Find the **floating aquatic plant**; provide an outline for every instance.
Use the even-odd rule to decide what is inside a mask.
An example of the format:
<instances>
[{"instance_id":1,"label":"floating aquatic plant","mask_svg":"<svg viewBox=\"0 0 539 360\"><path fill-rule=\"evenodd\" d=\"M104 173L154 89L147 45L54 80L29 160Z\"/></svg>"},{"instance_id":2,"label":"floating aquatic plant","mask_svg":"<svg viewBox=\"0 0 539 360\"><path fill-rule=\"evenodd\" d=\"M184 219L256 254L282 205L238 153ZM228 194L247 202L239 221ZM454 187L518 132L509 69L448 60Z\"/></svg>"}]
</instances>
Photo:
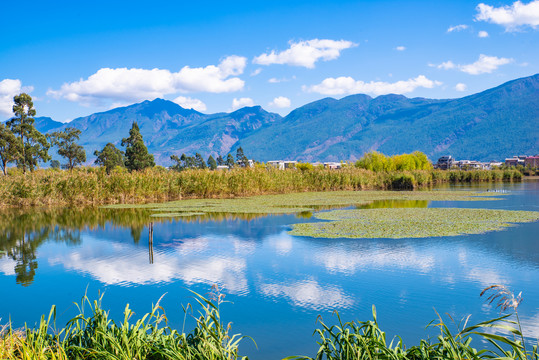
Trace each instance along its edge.
<instances>
[{"instance_id":1,"label":"floating aquatic plant","mask_svg":"<svg viewBox=\"0 0 539 360\"><path fill-rule=\"evenodd\" d=\"M293 225L292 235L326 238L416 238L446 236L454 236L468 234L476 234L500 230L518 223L531 222L539 219L539 212L529 211L509 211L505 210L442 208L384 208L380 209L340 210L319 213L314 216L318 219L330 221L298 224Z\"/></svg>"},{"instance_id":2,"label":"floating aquatic plant","mask_svg":"<svg viewBox=\"0 0 539 360\"><path fill-rule=\"evenodd\" d=\"M192 216L199 213L223 213L280 214L306 212L323 209L339 208L351 206L366 206L375 201L386 201L390 204L395 201L406 201L415 206L426 206L427 201L472 201L499 200L496 193L467 191L401 191L397 192L391 191L335 191L333 192L311 192L258 196L230 199L192 199L153 204L131 205L111 205L107 208L140 208L152 210L157 216L163 217Z\"/></svg>"}]
</instances>

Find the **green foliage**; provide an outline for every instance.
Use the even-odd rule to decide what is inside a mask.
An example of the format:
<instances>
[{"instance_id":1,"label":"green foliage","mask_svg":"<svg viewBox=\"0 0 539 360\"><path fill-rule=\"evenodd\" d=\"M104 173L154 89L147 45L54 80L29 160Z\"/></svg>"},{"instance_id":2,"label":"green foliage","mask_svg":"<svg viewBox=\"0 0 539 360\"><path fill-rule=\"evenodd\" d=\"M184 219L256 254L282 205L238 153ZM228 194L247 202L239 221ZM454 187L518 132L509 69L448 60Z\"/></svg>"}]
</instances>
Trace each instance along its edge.
<instances>
[{"instance_id":1,"label":"green foliage","mask_svg":"<svg viewBox=\"0 0 539 360\"><path fill-rule=\"evenodd\" d=\"M53 132L50 136L51 144L58 147L58 154L67 159L68 163L63 167L71 171L74 167L83 163L86 161L86 153L83 147L75 142L80 138L81 130L74 128L68 127L63 131Z\"/></svg>"},{"instance_id":2,"label":"green foliage","mask_svg":"<svg viewBox=\"0 0 539 360\"><path fill-rule=\"evenodd\" d=\"M225 163L230 169L234 168L235 166L234 158L233 158L232 154L228 154L227 159Z\"/></svg>"},{"instance_id":3,"label":"green foliage","mask_svg":"<svg viewBox=\"0 0 539 360\"><path fill-rule=\"evenodd\" d=\"M248 165L248 159L245 155L243 150L241 146L237 149L236 154L236 163L241 167L247 167Z\"/></svg>"},{"instance_id":4,"label":"green foliage","mask_svg":"<svg viewBox=\"0 0 539 360\"><path fill-rule=\"evenodd\" d=\"M236 168L230 171L212 171L193 169L177 172L151 168L141 172L129 172L122 167L122 152L111 144L96 153L98 164L104 166L103 170L92 167L79 167L70 172L54 172L44 169L25 176L19 169L10 168L6 177L0 181L0 206L86 205L112 204L119 203L129 204L195 198L218 198L241 197L268 194L285 194L301 192L351 190L385 190L390 189L395 173L378 173L353 167L347 167L340 170L333 170L316 168L310 171L283 171L261 168ZM416 188L421 189L438 184L468 182L521 181L522 175L515 170L493 171L444 171L440 170L426 171L415 170L407 173L414 177ZM113 170L117 165L119 170ZM407 192L402 195L417 192Z\"/></svg>"},{"instance_id":5,"label":"green foliage","mask_svg":"<svg viewBox=\"0 0 539 360\"><path fill-rule=\"evenodd\" d=\"M137 171L156 166L155 164L153 155L148 153L148 150L143 141L137 122L133 122L132 127L129 133L129 137L122 139L121 145L126 146L126 150L125 154L126 158L125 167L131 171Z\"/></svg>"},{"instance_id":6,"label":"green foliage","mask_svg":"<svg viewBox=\"0 0 539 360\"><path fill-rule=\"evenodd\" d=\"M207 166L202 157L199 153L196 153L194 157L183 154L180 158L176 155L171 155L171 160L175 162L175 165L171 166L171 170L181 171L191 169L207 169Z\"/></svg>"},{"instance_id":7,"label":"green foliage","mask_svg":"<svg viewBox=\"0 0 539 360\"><path fill-rule=\"evenodd\" d=\"M207 166L201 154L197 153L195 155L195 167L199 169L207 169Z\"/></svg>"},{"instance_id":8,"label":"green foliage","mask_svg":"<svg viewBox=\"0 0 539 360\"><path fill-rule=\"evenodd\" d=\"M214 159L212 155L210 155L207 161L208 168L211 170L215 170L216 169L218 165L217 166L217 161Z\"/></svg>"},{"instance_id":9,"label":"green foliage","mask_svg":"<svg viewBox=\"0 0 539 360\"><path fill-rule=\"evenodd\" d=\"M303 171L310 171L314 169L314 166L312 164L308 163L298 163L295 165L296 169Z\"/></svg>"},{"instance_id":10,"label":"green foliage","mask_svg":"<svg viewBox=\"0 0 539 360\"><path fill-rule=\"evenodd\" d=\"M230 324L226 325L221 318L221 306L224 297L215 286L208 299L194 292L198 315L191 315L192 305L182 307L186 316L193 316L196 322L195 328L189 333L171 328L166 323L166 314L160 304L161 299L145 314L138 319L133 319L134 312L126 305L122 323L116 323L102 307L102 296L92 302L86 295L78 306L79 314L71 320L58 332L50 331L55 327L56 307L52 307L48 317L42 316L36 328L13 329L9 326L0 327L0 357L7 360L22 359L65 360L69 359L88 360L162 360L167 359L190 360L238 360L247 358L239 356L239 344L247 337L240 334L230 334ZM486 321L470 325L468 316L457 323L448 315L450 322L457 328L454 332L440 315L426 327L439 329L439 335L433 339L421 340L418 345L407 347L398 335L389 343L386 334L379 326L375 305L372 306L372 320L343 322L338 312L334 312L337 318L336 325L329 325L319 316L317 320L321 327L314 331L320 338L315 356L289 356L282 360L483 360L497 359L518 360L539 360L538 345L527 348L517 309L522 299L501 285L492 285L483 290L481 296L491 293L486 302L498 301L498 307L503 311L511 309L509 313ZM483 344L478 350L471 345L475 339Z\"/></svg>"},{"instance_id":11,"label":"green foliage","mask_svg":"<svg viewBox=\"0 0 539 360\"><path fill-rule=\"evenodd\" d=\"M7 175L7 168L8 164L17 160L21 155L22 147L20 143L15 136L11 130L4 125L5 124L0 123L0 165L4 174Z\"/></svg>"},{"instance_id":12,"label":"green foliage","mask_svg":"<svg viewBox=\"0 0 539 360\"><path fill-rule=\"evenodd\" d=\"M390 157L384 155L384 154L374 151L365 154L362 158L355 163L356 167L373 171L378 172L384 171L387 172L396 170L399 171L426 170L432 170L432 165L424 153L417 151L411 154L403 154Z\"/></svg>"},{"instance_id":13,"label":"green foliage","mask_svg":"<svg viewBox=\"0 0 539 360\"><path fill-rule=\"evenodd\" d=\"M47 141L45 136L36 129L34 125L34 118L36 111L33 107L32 99L27 93L22 93L14 97L14 103L13 110L15 117L8 121L7 125L12 132L19 138L21 156L16 159L18 166L22 168L24 173L28 167L32 172L37 167L39 161L45 162L49 160L48 150L50 145Z\"/></svg>"},{"instance_id":14,"label":"green foliage","mask_svg":"<svg viewBox=\"0 0 539 360\"><path fill-rule=\"evenodd\" d=\"M166 316L158 301L149 312L136 320L132 320L134 313L127 304L125 308L123 322L117 323L109 317L109 312L101 308L102 296L97 300L92 301L85 295L78 306L79 315L69 321L59 333L52 332L56 315L56 307L52 307L48 317L42 316L37 328L27 328L18 333L10 328L0 332L0 353L3 359L54 360L58 359L101 360L140 360L167 359L190 360L232 360L241 359L238 346L243 338L240 334L229 334L230 326L221 321L220 310L224 295L216 292L213 300L194 293L199 315L190 315L193 307L189 305L183 308L186 316L193 316L196 322L195 328L188 334L168 327Z\"/></svg>"},{"instance_id":15,"label":"green foliage","mask_svg":"<svg viewBox=\"0 0 539 360\"><path fill-rule=\"evenodd\" d=\"M225 161L221 155L219 155L216 161L217 161L217 165L220 166L221 166L225 165Z\"/></svg>"},{"instance_id":16,"label":"green foliage","mask_svg":"<svg viewBox=\"0 0 539 360\"><path fill-rule=\"evenodd\" d=\"M57 160L52 160L50 163L51 168L54 169L60 169L61 165L59 161Z\"/></svg>"},{"instance_id":17,"label":"green foliage","mask_svg":"<svg viewBox=\"0 0 539 360\"><path fill-rule=\"evenodd\" d=\"M94 154L97 158L95 164L105 167L107 174L110 174L111 170L118 166L124 168L125 164L124 152L115 147L113 143L109 143L100 151L95 150Z\"/></svg>"}]
</instances>

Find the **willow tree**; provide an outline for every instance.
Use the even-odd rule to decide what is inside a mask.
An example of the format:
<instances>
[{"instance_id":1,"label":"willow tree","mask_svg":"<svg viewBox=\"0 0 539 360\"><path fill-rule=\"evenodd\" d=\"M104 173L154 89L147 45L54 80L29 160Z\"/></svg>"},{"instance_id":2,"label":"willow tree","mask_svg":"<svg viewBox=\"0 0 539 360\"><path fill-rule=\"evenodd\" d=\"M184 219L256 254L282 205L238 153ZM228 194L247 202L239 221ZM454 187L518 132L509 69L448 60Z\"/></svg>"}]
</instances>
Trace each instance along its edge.
<instances>
[{"instance_id":1,"label":"willow tree","mask_svg":"<svg viewBox=\"0 0 539 360\"><path fill-rule=\"evenodd\" d=\"M129 137L122 139L121 145L126 147L126 160L125 164L128 169L132 171L136 171L146 169L146 168L155 166L154 157L151 153L150 155L147 148L145 145L137 122L133 122L132 127L129 133Z\"/></svg>"},{"instance_id":2,"label":"willow tree","mask_svg":"<svg viewBox=\"0 0 539 360\"><path fill-rule=\"evenodd\" d=\"M34 118L36 111L33 107L32 97L26 93L22 93L14 97L14 102L13 111L15 116L7 122L9 128L18 138L21 149L21 156L17 158L17 165L22 168L24 173L28 167L32 171L36 168L39 160L45 162L50 159L48 152L50 145L47 141L46 137L35 128L34 123Z\"/></svg>"}]
</instances>

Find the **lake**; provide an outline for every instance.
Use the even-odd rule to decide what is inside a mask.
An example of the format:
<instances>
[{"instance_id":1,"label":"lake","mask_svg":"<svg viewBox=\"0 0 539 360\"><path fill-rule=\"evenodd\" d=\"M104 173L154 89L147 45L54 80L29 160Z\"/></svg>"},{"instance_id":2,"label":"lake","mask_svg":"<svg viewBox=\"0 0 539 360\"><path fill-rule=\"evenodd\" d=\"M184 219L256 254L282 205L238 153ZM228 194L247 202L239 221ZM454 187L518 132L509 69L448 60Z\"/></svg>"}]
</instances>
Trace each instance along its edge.
<instances>
[{"instance_id":1,"label":"lake","mask_svg":"<svg viewBox=\"0 0 539 360\"><path fill-rule=\"evenodd\" d=\"M440 313L460 319L472 313L471 322L477 322L497 316L499 311L478 296L482 289L493 284L505 284L525 298L518 310L529 338L539 338L539 222L525 223L499 231L473 235L411 239L327 239L292 236L288 234L292 224L315 221L308 212L292 215L244 215L218 214L201 218L152 218L148 210L74 209L41 209L29 211L6 210L0 213L0 324L11 320L14 326L33 325L56 304L58 326L63 326L77 311L75 304L86 293L94 299L104 292L103 305L119 320L127 302L137 315L145 314L164 293L162 305L172 326L181 329L184 319L182 305L194 302L190 289L204 295L210 291L213 284L218 284L227 298L221 309L224 320L232 322L232 332L251 336L256 342L258 350L249 339L240 344L240 353L254 359L278 359L291 355L315 355L318 338L313 336L319 314L330 325L338 320L332 313L336 309L344 320L368 320L372 318L372 304L376 306L380 326L390 337L399 334L408 346L417 344L420 338L437 335L424 327ZM539 211L539 181L526 181L512 184L488 184L448 187L443 189L462 190L499 190L503 201L430 201L376 202L366 207L402 206L429 207L477 208ZM192 328L192 319L188 315L186 331ZM150 237L150 222L154 232Z\"/></svg>"}]
</instances>

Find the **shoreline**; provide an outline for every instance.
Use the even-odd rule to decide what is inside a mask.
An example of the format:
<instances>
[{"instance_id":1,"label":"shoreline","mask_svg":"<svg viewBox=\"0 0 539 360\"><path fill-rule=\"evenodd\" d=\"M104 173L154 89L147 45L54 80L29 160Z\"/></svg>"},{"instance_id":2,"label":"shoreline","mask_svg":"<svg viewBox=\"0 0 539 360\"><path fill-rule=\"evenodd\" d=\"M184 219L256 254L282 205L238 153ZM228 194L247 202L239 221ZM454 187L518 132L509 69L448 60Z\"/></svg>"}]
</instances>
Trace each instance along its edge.
<instances>
[{"instance_id":1,"label":"shoreline","mask_svg":"<svg viewBox=\"0 0 539 360\"><path fill-rule=\"evenodd\" d=\"M103 168L78 168L71 172L59 170L38 170L32 173L8 175L0 179L0 208L18 208L72 206L76 207L99 206L117 204L140 204L190 199L215 199L304 192L354 190L419 190L442 184L500 182L522 181L525 177L516 170L425 170L378 172L350 167L337 170L320 169L304 170L279 170L260 168L243 168L226 171L190 170L179 172L158 168L137 172L129 172L123 169L106 174Z\"/></svg>"}]
</instances>

